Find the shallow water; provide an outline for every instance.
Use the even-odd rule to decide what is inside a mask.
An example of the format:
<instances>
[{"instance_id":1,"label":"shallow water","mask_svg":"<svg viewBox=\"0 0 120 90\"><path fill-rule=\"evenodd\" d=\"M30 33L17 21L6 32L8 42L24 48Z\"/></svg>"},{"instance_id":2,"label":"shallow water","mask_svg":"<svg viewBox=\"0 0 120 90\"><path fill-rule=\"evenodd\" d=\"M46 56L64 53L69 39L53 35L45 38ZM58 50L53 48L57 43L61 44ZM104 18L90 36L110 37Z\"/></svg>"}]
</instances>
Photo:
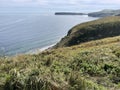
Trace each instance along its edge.
<instances>
[{"instance_id":1,"label":"shallow water","mask_svg":"<svg viewBox=\"0 0 120 90\"><path fill-rule=\"evenodd\" d=\"M61 38L65 36L69 30L70 29L74 26L81 23L97 19L95 18L84 16L65 16L45 15L0 15L0 54L3 55L14 55L16 54L25 53L32 50L43 48L47 46L52 45L58 42Z\"/></svg>"}]
</instances>

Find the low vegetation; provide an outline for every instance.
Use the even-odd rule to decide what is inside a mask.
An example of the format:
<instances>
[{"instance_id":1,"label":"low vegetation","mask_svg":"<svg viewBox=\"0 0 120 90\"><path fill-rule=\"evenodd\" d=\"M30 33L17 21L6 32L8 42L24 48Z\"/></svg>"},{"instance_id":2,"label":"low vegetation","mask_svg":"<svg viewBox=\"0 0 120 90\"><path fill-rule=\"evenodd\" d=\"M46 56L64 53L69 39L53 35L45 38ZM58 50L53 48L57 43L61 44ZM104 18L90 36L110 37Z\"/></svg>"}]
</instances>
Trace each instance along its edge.
<instances>
[{"instance_id":1,"label":"low vegetation","mask_svg":"<svg viewBox=\"0 0 120 90\"><path fill-rule=\"evenodd\" d=\"M98 20L78 25L71 29L66 37L52 49L44 51L38 54L29 55L27 54L21 55L17 55L12 57L2 56L0 58L0 90L120 90L120 35L120 17L107 17L109 18L105 18ZM65 46L72 46L70 47L63 47Z\"/></svg>"},{"instance_id":2,"label":"low vegetation","mask_svg":"<svg viewBox=\"0 0 120 90\"><path fill-rule=\"evenodd\" d=\"M63 38L54 48L63 47L76 45L80 44L84 42L87 42L92 40L96 40L109 37L119 36L120 34L120 17L118 16L114 16L112 17L108 17L93 21L92 21L78 25L72 28L68 33L68 35Z\"/></svg>"},{"instance_id":3,"label":"low vegetation","mask_svg":"<svg viewBox=\"0 0 120 90\"><path fill-rule=\"evenodd\" d=\"M31 55L20 55L12 57L1 57L0 64L0 90L120 90L120 40L120 36L112 38L108 38L100 40L93 41L70 47L55 49L45 51L39 54Z\"/></svg>"}]
</instances>

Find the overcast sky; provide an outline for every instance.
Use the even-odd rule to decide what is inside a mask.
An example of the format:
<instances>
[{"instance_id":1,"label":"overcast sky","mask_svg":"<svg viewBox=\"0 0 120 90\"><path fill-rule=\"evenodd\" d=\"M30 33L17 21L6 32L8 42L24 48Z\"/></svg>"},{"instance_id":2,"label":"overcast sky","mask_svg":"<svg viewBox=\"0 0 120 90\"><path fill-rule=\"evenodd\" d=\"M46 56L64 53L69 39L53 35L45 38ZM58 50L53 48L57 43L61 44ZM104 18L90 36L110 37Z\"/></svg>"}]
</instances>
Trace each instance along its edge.
<instances>
[{"instance_id":1,"label":"overcast sky","mask_svg":"<svg viewBox=\"0 0 120 90\"><path fill-rule=\"evenodd\" d=\"M23 11L32 11L36 12L34 11L47 12L62 11L73 11L86 12L95 11L103 9L120 9L120 0L0 0L0 12L5 12L18 11L16 12Z\"/></svg>"}]
</instances>

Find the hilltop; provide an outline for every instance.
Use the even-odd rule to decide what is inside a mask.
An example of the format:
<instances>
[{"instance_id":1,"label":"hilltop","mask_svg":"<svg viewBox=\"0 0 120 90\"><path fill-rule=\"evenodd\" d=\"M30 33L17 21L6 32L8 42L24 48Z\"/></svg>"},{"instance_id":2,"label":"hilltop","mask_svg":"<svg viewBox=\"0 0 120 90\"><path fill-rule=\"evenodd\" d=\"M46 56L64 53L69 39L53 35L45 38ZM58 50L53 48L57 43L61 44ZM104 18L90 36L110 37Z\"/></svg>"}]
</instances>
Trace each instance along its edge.
<instances>
[{"instance_id":1,"label":"hilltop","mask_svg":"<svg viewBox=\"0 0 120 90\"><path fill-rule=\"evenodd\" d=\"M70 30L67 35L68 36L66 36L63 38L62 39L54 48L63 47L77 45L81 43L90 41L104 38L108 37L112 37L120 35L120 17L118 16L110 16L112 17L108 17L93 21L92 21L85 23L84 23L77 25Z\"/></svg>"},{"instance_id":2,"label":"hilltop","mask_svg":"<svg viewBox=\"0 0 120 90\"><path fill-rule=\"evenodd\" d=\"M107 9L100 11L96 12L88 13L88 16L93 17L103 17L112 16L116 16L120 14L120 10L116 10Z\"/></svg>"}]
</instances>

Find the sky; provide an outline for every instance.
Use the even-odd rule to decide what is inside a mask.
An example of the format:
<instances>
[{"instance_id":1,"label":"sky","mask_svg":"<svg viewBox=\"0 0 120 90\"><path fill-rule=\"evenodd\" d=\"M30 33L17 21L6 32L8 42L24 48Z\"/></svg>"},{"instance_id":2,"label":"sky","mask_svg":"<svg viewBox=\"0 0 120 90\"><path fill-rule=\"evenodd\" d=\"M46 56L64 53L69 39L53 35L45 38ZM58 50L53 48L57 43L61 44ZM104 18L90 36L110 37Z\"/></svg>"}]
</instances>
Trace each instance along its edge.
<instances>
[{"instance_id":1,"label":"sky","mask_svg":"<svg viewBox=\"0 0 120 90\"><path fill-rule=\"evenodd\" d=\"M87 12L96 11L104 9L120 9L120 0L0 0L0 12L49 12L64 11L69 11L73 12L71 11L82 12Z\"/></svg>"}]
</instances>

